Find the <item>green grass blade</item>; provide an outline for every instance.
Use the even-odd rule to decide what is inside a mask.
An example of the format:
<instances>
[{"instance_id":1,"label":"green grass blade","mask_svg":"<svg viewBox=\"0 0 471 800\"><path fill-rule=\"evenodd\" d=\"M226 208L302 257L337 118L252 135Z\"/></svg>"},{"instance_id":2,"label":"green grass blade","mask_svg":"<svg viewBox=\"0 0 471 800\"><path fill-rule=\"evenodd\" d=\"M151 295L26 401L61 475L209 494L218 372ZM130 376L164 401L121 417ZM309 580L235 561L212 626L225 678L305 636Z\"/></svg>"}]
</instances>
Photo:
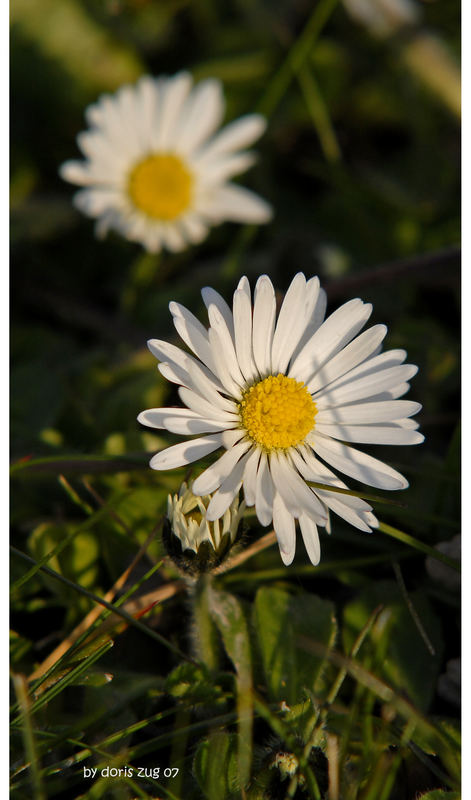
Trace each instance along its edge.
<instances>
[{"instance_id":1,"label":"green grass blade","mask_svg":"<svg viewBox=\"0 0 471 800\"><path fill-rule=\"evenodd\" d=\"M404 532L385 523L380 522L378 528L379 530L397 540L409 545L417 550L425 553L431 557L441 562L459 573L461 568L459 563L445 555L435 548L429 546L412 536Z\"/></svg>"},{"instance_id":2,"label":"green grass blade","mask_svg":"<svg viewBox=\"0 0 471 800\"><path fill-rule=\"evenodd\" d=\"M98 604L103 606L113 613L115 613L131 625L153 639L166 647L181 658L187 660L191 660L188 656L158 633L139 621L129 614L115 605L109 603L102 598L98 596L69 580L55 571L43 566L40 569L47 574L56 579ZM33 559L15 548L11 547L12 552L31 563L36 563Z\"/></svg>"},{"instance_id":3,"label":"green grass blade","mask_svg":"<svg viewBox=\"0 0 471 800\"><path fill-rule=\"evenodd\" d=\"M55 546L52 550L47 553L38 561L34 561L34 566L12 584L11 589L12 593L20 588L26 583L53 558L61 552L72 542L76 535L90 529L96 523L100 521L105 514L105 509L99 509L92 516L79 526Z\"/></svg>"},{"instance_id":4,"label":"green grass blade","mask_svg":"<svg viewBox=\"0 0 471 800\"><path fill-rule=\"evenodd\" d=\"M13 683L21 712L18 719L22 724L22 731L26 760L29 765L31 778L32 793L36 800L46 800L46 795L40 773L40 767L37 756L33 729L31 721L31 716L33 712L30 701L27 684L25 677L21 675L13 675Z\"/></svg>"}]
</instances>

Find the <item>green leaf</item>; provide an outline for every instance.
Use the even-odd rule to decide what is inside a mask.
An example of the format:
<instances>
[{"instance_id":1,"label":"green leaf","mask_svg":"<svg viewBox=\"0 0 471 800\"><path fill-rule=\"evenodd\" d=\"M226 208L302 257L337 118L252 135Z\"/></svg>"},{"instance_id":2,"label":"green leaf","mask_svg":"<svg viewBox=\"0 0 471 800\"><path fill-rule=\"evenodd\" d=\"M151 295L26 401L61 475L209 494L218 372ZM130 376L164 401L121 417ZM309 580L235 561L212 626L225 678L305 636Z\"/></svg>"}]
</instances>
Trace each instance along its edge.
<instances>
[{"instance_id":1,"label":"green leaf","mask_svg":"<svg viewBox=\"0 0 471 800\"><path fill-rule=\"evenodd\" d=\"M219 591L210 588L208 595L208 602L210 614L221 634L227 654L235 666L237 677L238 745L238 773L241 786L245 786L249 780L252 755L252 733L253 711L252 684L252 663L249 633L243 609L237 598L227 592Z\"/></svg>"},{"instance_id":2,"label":"green leaf","mask_svg":"<svg viewBox=\"0 0 471 800\"><path fill-rule=\"evenodd\" d=\"M166 689L177 701L200 707L204 706L206 714L208 707L217 708L219 712L227 704L222 688L209 677L207 671L198 665L191 663L180 663L168 676L166 682Z\"/></svg>"},{"instance_id":3,"label":"green leaf","mask_svg":"<svg viewBox=\"0 0 471 800\"><path fill-rule=\"evenodd\" d=\"M433 790L419 796L418 800L461 800L461 796L459 792L442 790L441 788L437 790Z\"/></svg>"},{"instance_id":4,"label":"green leaf","mask_svg":"<svg viewBox=\"0 0 471 800\"><path fill-rule=\"evenodd\" d=\"M435 718L431 717L430 721L436 728L447 740L450 747L458 754L461 752L461 734L458 721L448 718ZM414 743L429 755L437 755L437 739L436 735L429 735L429 731L416 730L414 733Z\"/></svg>"},{"instance_id":5,"label":"green leaf","mask_svg":"<svg viewBox=\"0 0 471 800\"><path fill-rule=\"evenodd\" d=\"M86 588L91 588L95 586L98 575L98 563L99 551L97 539L92 532L85 530L80 531L73 535L76 530L76 526L70 525L55 525L41 524L31 534L28 541L29 551L37 562L41 561L66 538L71 538L68 546L48 561L50 567L71 580ZM77 605L77 596L71 597L71 593L68 588L51 579L43 573L39 573L50 590L60 597L72 607Z\"/></svg>"},{"instance_id":6,"label":"green leaf","mask_svg":"<svg viewBox=\"0 0 471 800\"><path fill-rule=\"evenodd\" d=\"M425 710L432 699L441 661L442 639L439 622L424 594L416 591L410 595L411 602L435 651L435 655L431 655L417 628L398 586L391 581L381 581L365 588L344 608L344 646L348 650L373 611L379 604L384 606L362 648L362 654L373 660L371 666L373 672L397 689L405 693L419 709Z\"/></svg>"},{"instance_id":7,"label":"green leaf","mask_svg":"<svg viewBox=\"0 0 471 800\"><path fill-rule=\"evenodd\" d=\"M320 689L320 679L324 663L324 658L308 656L297 645L296 640L298 636L308 637L329 647L333 645L337 631L333 604L314 595L305 594L294 596L280 589L262 588L257 592L255 603L255 623L267 687L273 700L280 702L284 700L291 706L301 701L303 688L314 691Z\"/></svg>"},{"instance_id":8,"label":"green leaf","mask_svg":"<svg viewBox=\"0 0 471 800\"><path fill-rule=\"evenodd\" d=\"M212 733L209 738L203 741L198 748L193 763L193 772L204 795L209 800L225 800L234 790L238 784L237 773L237 738L233 735L220 731Z\"/></svg>"},{"instance_id":9,"label":"green leaf","mask_svg":"<svg viewBox=\"0 0 471 800\"><path fill-rule=\"evenodd\" d=\"M275 589L261 588L257 593L255 603L255 620L266 682L271 698L277 701L286 700L291 707L297 700L297 682L294 635L294 631L290 623L290 595L286 592Z\"/></svg>"}]
</instances>

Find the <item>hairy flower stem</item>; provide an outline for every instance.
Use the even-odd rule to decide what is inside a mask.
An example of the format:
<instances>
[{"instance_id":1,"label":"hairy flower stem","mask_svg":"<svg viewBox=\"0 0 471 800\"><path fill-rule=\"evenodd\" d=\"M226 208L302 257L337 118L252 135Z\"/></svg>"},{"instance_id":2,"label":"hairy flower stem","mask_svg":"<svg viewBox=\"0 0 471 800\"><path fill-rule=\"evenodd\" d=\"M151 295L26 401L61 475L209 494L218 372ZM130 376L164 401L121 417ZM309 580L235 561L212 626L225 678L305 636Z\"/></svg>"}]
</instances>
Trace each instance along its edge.
<instances>
[{"instance_id":1,"label":"hairy flower stem","mask_svg":"<svg viewBox=\"0 0 471 800\"><path fill-rule=\"evenodd\" d=\"M204 664L211 671L217 670L219 663L219 646L217 630L210 614L208 597L213 579L211 573L200 574L193 584L191 593L193 617L193 644L195 657Z\"/></svg>"}]
</instances>

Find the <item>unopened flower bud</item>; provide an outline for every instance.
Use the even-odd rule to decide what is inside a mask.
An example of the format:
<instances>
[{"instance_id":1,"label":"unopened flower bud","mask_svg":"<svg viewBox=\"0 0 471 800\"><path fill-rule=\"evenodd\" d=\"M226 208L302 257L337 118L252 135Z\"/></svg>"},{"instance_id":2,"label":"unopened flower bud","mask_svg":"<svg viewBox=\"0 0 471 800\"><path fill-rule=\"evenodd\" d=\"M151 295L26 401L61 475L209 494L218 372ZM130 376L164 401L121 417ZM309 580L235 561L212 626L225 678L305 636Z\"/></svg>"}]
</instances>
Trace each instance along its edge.
<instances>
[{"instance_id":1,"label":"unopened flower bud","mask_svg":"<svg viewBox=\"0 0 471 800\"><path fill-rule=\"evenodd\" d=\"M236 498L220 519L213 521L208 521L205 514L212 496L195 496L185 483L182 483L178 494L168 496L167 505L167 515L163 532L163 541L169 555L181 570L191 574L197 574L210 571L223 561L238 537L239 523L245 509L245 503Z\"/></svg>"}]
</instances>

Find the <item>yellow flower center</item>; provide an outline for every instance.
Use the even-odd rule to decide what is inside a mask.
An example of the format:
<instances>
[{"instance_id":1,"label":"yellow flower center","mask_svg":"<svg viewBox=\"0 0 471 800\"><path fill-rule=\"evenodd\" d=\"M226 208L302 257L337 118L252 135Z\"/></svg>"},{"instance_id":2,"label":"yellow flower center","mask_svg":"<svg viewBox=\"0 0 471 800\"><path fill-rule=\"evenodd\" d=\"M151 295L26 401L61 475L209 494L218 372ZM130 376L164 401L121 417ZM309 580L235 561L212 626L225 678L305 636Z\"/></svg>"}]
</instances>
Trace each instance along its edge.
<instances>
[{"instance_id":1,"label":"yellow flower center","mask_svg":"<svg viewBox=\"0 0 471 800\"><path fill-rule=\"evenodd\" d=\"M279 373L277 376L270 376L252 386L245 392L239 405L239 412L242 424L253 441L267 451L278 448L285 449L301 443L314 426L314 419L318 409L305 385Z\"/></svg>"},{"instance_id":2,"label":"yellow flower center","mask_svg":"<svg viewBox=\"0 0 471 800\"><path fill-rule=\"evenodd\" d=\"M193 177L180 158L172 154L162 154L150 155L138 163L131 171L128 183L128 191L133 204L140 210L154 219L165 221L172 221L182 214L189 206L191 201L193 184Z\"/></svg>"}]
</instances>

